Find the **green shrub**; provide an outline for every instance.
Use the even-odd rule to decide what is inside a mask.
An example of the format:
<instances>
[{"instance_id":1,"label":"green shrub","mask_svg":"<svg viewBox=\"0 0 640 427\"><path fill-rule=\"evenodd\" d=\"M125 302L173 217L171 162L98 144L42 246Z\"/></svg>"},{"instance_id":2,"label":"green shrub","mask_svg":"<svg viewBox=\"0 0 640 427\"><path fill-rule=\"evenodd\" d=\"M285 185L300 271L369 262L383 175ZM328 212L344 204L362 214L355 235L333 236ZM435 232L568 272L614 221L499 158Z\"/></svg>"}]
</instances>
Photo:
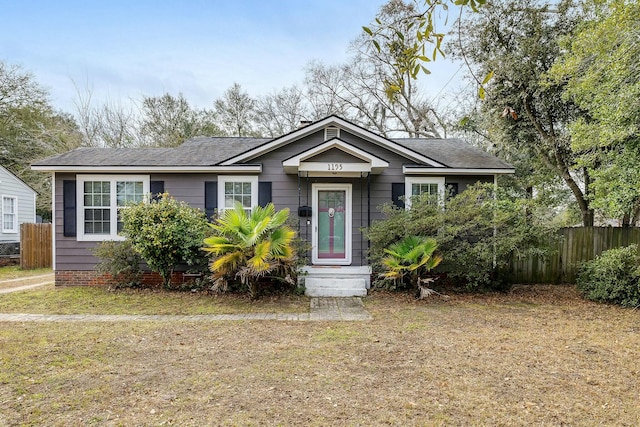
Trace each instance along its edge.
<instances>
[{"instance_id":1,"label":"green shrub","mask_svg":"<svg viewBox=\"0 0 640 427\"><path fill-rule=\"evenodd\" d=\"M151 270L161 274L165 288L171 288L171 274L178 265L184 265L198 269L206 260L205 255L201 249L202 243L209 227L204 213L200 210L192 207L185 203L177 201L165 193L160 198L149 203L143 202L131 205L120 211L123 222L123 228L122 232L131 242L133 249L140 254Z\"/></svg>"},{"instance_id":2,"label":"green shrub","mask_svg":"<svg viewBox=\"0 0 640 427\"><path fill-rule=\"evenodd\" d=\"M100 243L94 250L94 255L101 259L96 266L96 272L110 275L113 282L116 288L123 287L138 287L141 283L142 273L140 265L143 261L139 254L133 250L130 240L124 241L105 241Z\"/></svg>"},{"instance_id":3,"label":"green shrub","mask_svg":"<svg viewBox=\"0 0 640 427\"><path fill-rule=\"evenodd\" d=\"M593 260L583 263L577 279L577 289L588 299L603 302L613 303L628 307L635 307L640 306L640 258L637 245L631 245L627 247L612 249L604 252Z\"/></svg>"},{"instance_id":4,"label":"green shrub","mask_svg":"<svg viewBox=\"0 0 640 427\"><path fill-rule=\"evenodd\" d=\"M385 248L407 236L422 236L435 238L438 243L438 249L444 260L435 270L436 273L443 273L458 286L465 286L468 290L489 289L503 289L509 285L504 278L508 273L513 257L526 256L532 253L544 254L548 247L548 240L552 234L550 229L532 215L531 200L515 197L502 188L495 191L493 184L478 184L469 187L463 192L445 201L434 200L432 196L420 196L412 198L411 209L400 209L388 204L380 207L386 219L373 223L366 233L371 242L370 259L375 271L381 271Z\"/></svg>"}]
</instances>

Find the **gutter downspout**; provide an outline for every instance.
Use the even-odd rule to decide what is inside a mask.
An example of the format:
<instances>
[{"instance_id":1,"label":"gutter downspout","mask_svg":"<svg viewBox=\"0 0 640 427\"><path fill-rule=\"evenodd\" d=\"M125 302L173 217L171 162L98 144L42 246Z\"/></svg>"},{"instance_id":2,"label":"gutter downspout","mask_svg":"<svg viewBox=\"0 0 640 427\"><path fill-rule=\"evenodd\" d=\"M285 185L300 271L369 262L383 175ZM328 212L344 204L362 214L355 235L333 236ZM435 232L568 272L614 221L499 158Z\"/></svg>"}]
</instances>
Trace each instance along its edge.
<instances>
[{"instance_id":1,"label":"gutter downspout","mask_svg":"<svg viewBox=\"0 0 640 427\"><path fill-rule=\"evenodd\" d=\"M494 219L493 236L494 240L493 245L493 259L492 261L494 271L497 264L497 241L496 243L497 235L497 226L495 223L496 216L495 207L495 202L497 201L498 181L498 175L494 173L494 195L493 193L494 201L494 213L493 211Z\"/></svg>"},{"instance_id":2,"label":"gutter downspout","mask_svg":"<svg viewBox=\"0 0 640 427\"><path fill-rule=\"evenodd\" d=\"M370 228L371 224L371 193L370 182L371 172L369 172L367 176L367 228ZM370 250L370 248L371 244L369 239L367 239L367 257Z\"/></svg>"}]
</instances>

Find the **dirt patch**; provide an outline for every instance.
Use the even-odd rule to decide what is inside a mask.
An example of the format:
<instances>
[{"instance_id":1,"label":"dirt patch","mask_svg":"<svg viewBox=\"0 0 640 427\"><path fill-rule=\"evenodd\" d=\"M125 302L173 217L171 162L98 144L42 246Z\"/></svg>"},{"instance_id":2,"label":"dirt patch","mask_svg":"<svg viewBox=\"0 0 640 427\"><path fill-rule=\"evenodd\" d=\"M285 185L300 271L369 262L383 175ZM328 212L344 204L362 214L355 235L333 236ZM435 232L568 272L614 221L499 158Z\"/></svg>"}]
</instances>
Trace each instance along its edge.
<instances>
[{"instance_id":1,"label":"dirt patch","mask_svg":"<svg viewBox=\"0 0 640 427\"><path fill-rule=\"evenodd\" d=\"M364 301L375 320L367 322L255 322L95 324L0 324L0 425L100 425L315 425L638 425L640 421L640 374L637 362L640 355L640 312L586 302L568 288L520 287L508 294L454 295L447 301L417 301L403 295L375 293Z\"/></svg>"}]
</instances>

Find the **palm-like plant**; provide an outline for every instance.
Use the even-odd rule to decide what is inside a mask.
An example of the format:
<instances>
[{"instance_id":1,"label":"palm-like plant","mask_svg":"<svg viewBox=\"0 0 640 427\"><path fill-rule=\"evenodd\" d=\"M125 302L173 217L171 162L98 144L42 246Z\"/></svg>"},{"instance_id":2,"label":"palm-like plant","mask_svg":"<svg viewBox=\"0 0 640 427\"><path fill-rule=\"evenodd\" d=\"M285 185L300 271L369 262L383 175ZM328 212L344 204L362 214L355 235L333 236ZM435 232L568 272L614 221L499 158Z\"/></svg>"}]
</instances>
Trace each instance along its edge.
<instances>
[{"instance_id":1,"label":"palm-like plant","mask_svg":"<svg viewBox=\"0 0 640 427\"><path fill-rule=\"evenodd\" d=\"M435 239L418 236L407 236L401 240L391 245L383 251L388 255L382 259L382 263L386 270L382 277L388 278L401 283L408 279L411 286L418 291L419 288L419 280L424 273L428 272L437 266L442 260L441 255L434 255L437 248L437 243Z\"/></svg>"},{"instance_id":2,"label":"palm-like plant","mask_svg":"<svg viewBox=\"0 0 640 427\"><path fill-rule=\"evenodd\" d=\"M284 209L276 212L274 205L270 203L264 207L255 207L250 214L244 209L240 203L236 203L234 209L225 210L221 216L210 226L215 230L214 235L204 240L205 245L203 249L214 256L209 266L214 275L215 284L220 288L226 288L228 278L238 277L247 286L252 297L257 296L259 279L270 273L278 272L286 281L292 281L290 274L294 269L294 259L292 243L295 233L291 228L285 225L289 215L289 209Z\"/></svg>"}]
</instances>

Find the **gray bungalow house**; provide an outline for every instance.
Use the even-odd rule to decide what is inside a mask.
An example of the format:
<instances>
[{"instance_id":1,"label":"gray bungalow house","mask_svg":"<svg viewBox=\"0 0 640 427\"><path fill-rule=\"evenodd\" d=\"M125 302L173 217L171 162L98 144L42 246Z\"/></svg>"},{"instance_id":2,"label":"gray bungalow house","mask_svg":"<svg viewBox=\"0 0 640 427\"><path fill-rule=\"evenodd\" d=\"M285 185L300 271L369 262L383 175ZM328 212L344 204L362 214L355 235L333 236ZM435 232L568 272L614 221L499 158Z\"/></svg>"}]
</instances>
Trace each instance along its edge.
<instances>
[{"instance_id":1,"label":"gray bungalow house","mask_svg":"<svg viewBox=\"0 0 640 427\"><path fill-rule=\"evenodd\" d=\"M53 172L54 261L56 285L100 283L94 271L96 260L90 251L99 241L122 238L118 235L117 208L132 200L142 200L145 194L165 192L202 210L209 216L240 201L248 208L273 202L276 209L289 208L297 221L299 236L312 245L305 277L306 292L311 295L364 295L369 285L370 269L367 259L368 245L360 230L382 217L377 207L389 201L404 207L403 196L427 193L460 192L475 181L495 182L497 175L514 173L512 166L457 139L388 139L336 116L329 116L282 136L271 139L256 138L202 137L194 138L175 148L130 149L81 148L32 164L33 170Z\"/></svg>"}]
</instances>

